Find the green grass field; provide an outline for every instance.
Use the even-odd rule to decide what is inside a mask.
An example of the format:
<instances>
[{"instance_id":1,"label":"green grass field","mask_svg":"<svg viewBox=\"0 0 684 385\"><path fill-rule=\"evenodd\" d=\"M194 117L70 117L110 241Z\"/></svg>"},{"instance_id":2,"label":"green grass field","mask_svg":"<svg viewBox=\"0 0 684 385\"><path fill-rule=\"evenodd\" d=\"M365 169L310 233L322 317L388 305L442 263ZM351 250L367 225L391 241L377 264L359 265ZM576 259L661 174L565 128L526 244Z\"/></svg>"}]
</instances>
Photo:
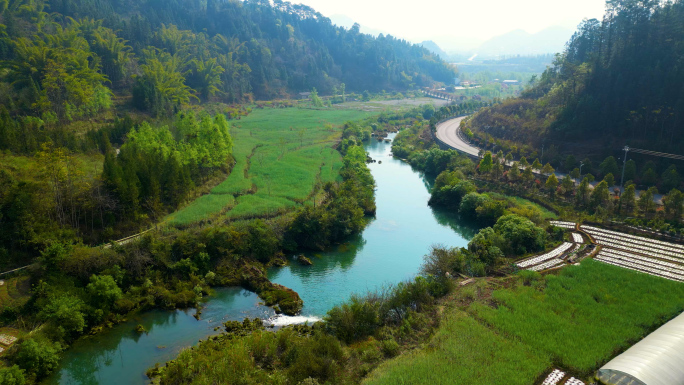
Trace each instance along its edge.
<instances>
[{"instance_id":1,"label":"green grass field","mask_svg":"<svg viewBox=\"0 0 684 385\"><path fill-rule=\"evenodd\" d=\"M480 385L531 385L551 364L547 357L540 355L520 342L502 337L476 321L466 313L456 310L446 316L439 330L432 338L427 348L403 355L380 366L363 383L367 385L459 384Z\"/></svg>"},{"instance_id":2,"label":"green grass field","mask_svg":"<svg viewBox=\"0 0 684 385\"><path fill-rule=\"evenodd\" d=\"M249 218L285 212L309 200L316 184L335 180L342 165L340 153L331 148L341 136L341 125L346 122L360 120L375 113L356 109L330 109L320 110L293 108L281 109L255 109L249 116L231 122L231 134L235 143L233 153L236 163L230 176L206 195L167 217L166 221L172 224L183 225L206 219L221 217L228 219Z\"/></svg>"},{"instance_id":3,"label":"green grass field","mask_svg":"<svg viewBox=\"0 0 684 385\"><path fill-rule=\"evenodd\" d=\"M591 260L584 260L580 266L568 266L557 276L551 275L546 278L546 288L541 292L531 287L524 287L493 292L493 298L499 305L497 309L474 303L470 310L472 314L501 332L519 339L535 350L546 352L568 369L580 373L589 374L620 351L642 338L650 331L681 312L684 307L684 285L661 278L639 273Z\"/></svg>"},{"instance_id":4,"label":"green grass field","mask_svg":"<svg viewBox=\"0 0 684 385\"><path fill-rule=\"evenodd\" d=\"M523 286L493 291L491 297L470 294L476 301L447 311L442 324L427 348L401 356L384 364L369 377L366 384L533 384L540 375L549 373L553 367L559 367L586 380L601 366L655 329L680 313L684 308L684 285L679 283L586 259L578 266L567 266L557 275L547 275L541 285ZM468 291L471 287L465 287L457 293Z\"/></svg>"}]
</instances>

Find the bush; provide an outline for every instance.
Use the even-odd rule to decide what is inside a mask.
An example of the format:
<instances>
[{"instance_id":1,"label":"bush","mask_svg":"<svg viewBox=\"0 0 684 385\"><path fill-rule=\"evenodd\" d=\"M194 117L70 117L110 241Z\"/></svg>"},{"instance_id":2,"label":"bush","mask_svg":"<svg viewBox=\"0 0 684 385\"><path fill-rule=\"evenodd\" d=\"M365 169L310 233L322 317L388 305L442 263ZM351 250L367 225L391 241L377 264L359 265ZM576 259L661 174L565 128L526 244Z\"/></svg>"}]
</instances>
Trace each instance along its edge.
<instances>
[{"instance_id":1,"label":"bush","mask_svg":"<svg viewBox=\"0 0 684 385\"><path fill-rule=\"evenodd\" d=\"M382 350L384 354L388 357L394 357L398 354L400 350L400 346L399 345L394 338L391 338L386 340L382 341Z\"/></svg>"},{"instance_id":2,"label":"bush","mask_svg":"<svg viewBox=\"0 0 684 385\"><path fill-rule=\"evenodd\" d=\"M526 270L522 270L517 273L517 274L523 284L524 285L529 286L536 282L537 282L543 279L542 275L539 272Z\"/></svg>"},{"instance_id":3,"label":"bush","mask_svg":"<svg viewBox=\"0 0 684 385\"><path fill-rule=\"evenodd\" d=\"M54 343L46 339L37 340L32 338L22 342L16 355L15 360L19 367L36 376L41 378L49 374L58 367L59 360L59 354L61 347L59 343Z\"/></svg>"},{"instance_id":4,"label":"bush","mask_svg":"<svg viewBox=\"0 0 684 385\"><path fill-rule=\"evenodd\" d=\"M477 207L483 204L486 199L489 199L484 195L482 195L475 192L470 192L463 197L460 204L459 209L459 213L464 216L473 219L477 219Z\"/></svg>"},{"instance_id":5,"label":"bush","mask_svg":"<svg viewBox=\"0 0 684 385\"><path fill-rule=\"evenodd\" d=\"M363 298L353 294L349 301L333 308L326 315L325 320L327 329L330 333L346 343L361 339L365 337L373 334L380 325L378 308L374 302L370 297Z\"/></svg>"},{"instance_id":6,"label":"bush","mask_svg":"<svg viewBox=\"0 0 684 385\"><path fill-rule=\"evenodd\" d=\"M504 241L503 246L504 250L509 254L515 254L519 255L531 252L539 251L544 248L546 239L546 234L543 229L536 226L529 219L512 214L500 217L493 229L502 236Z\"/></svg>"},{"instance_id":7,"label":"bush","mask_svg":"<svg viewBox=\"0 0 684 385\"><path fill-rule=\"evenodd\" d=\"M24 370L21 369L17 365L0 369L0 385L23 385L27 382L24 375Z\"/></svg>"},{"instance_id":8,"label":"bush","mask_svg":"<svg viewBox=\"0 0 684 385\"><path fill-rule=\"evenodd\" d=\"M66 294L58 296L53 296L49 297L47 302L39 314L39 318L49 322L60 331L60 338L71 336L75 334L82 333L86 325L85 316L83 312L85 308L85 303L77 297Z\"/></svg>"},{"instance_id":9,"label":"bush","mask_svg":"<svg viewBox=\"0 0 684 385\"><path fill-rule=\"evenodd\" d=\"M440 188L435 187L428 203L431 205L435 205L449 207L459 207L464 196L475 191L476 189L472 183L468 181L458 181L458 182L444 186Z\"/></svg>"}]
</instances>

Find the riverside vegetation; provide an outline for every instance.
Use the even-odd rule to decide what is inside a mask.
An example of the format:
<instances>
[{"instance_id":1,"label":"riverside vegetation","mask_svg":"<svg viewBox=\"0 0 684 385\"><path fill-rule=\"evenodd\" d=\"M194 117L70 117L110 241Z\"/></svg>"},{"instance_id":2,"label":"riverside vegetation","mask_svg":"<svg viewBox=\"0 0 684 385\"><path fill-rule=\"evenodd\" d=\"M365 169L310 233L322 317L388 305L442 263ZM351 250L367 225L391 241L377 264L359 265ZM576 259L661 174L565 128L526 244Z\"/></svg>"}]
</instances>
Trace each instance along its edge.
<instances>
[{"instance_id":1,"label":"riverside vegetation","mask_svg":"<svg viewBox=\"0 0 684 385\"><path fill-rule=\"evenodd\" d=\"M0 358L0 383L35 383L57 367L60 352L85 333L95 333L134 312L148 309L196 306L217 285L241 285L257 292L265 302L290 315L302 308L298 294L268 281L264 266L283 262L282 253L301 248L322 248L360 230L374 210L372 177L366 166L366 156L357 134L370 136L371 126L341 125L346 121L372 116L370 112L331 107L346 100L371 99L371 92L394 97L455 76L454 68L422 48L388 36L374 37L338 27L310 8L289 3L188 1L158 3L133 1L0 1L0 269L31 266L8 279L1 296L0 322L21 339ZM134 242L108 247L93 247L152 227L158 228ZM285 101L303 91L311 91L310 102ZM392 64L380 66L379 52L393 56ZM331 148L344 135L338 153Z\"/></svg>"},{"instance_id":2,"label":"riverside vegetation","mask_svg":"<svg viewBox=\"0 0 684 385\"><path fill-rule=\"evenodd\" d=\"M140 241L107 249L60 243L54 243L41 253L40 264L31 274L35 283L30 300L21 306L3 308L3 322L22 325L27 329L42 326L29 334L3 357L21 368L28 379L40 379L56 367L59 351L83 333L92 333L109 324L121 321L129 312L157 307L168 308L197 306L203 295L209 294L212 286L243 286L258 293L266 303L287 314L294 314L301 309L302 303L297 293L267 280L264 265L282 260L282 251L311 247L324 247L359 231L365 225L365 215L374 212L373 191L374 183L366 164L366 152L353 140L346 139L340 181L324 184L322 198L316 206L307 206L289 216L282 216L267 220L238 221L230 224L146 234Z\"/></svg>"}]
</instances>

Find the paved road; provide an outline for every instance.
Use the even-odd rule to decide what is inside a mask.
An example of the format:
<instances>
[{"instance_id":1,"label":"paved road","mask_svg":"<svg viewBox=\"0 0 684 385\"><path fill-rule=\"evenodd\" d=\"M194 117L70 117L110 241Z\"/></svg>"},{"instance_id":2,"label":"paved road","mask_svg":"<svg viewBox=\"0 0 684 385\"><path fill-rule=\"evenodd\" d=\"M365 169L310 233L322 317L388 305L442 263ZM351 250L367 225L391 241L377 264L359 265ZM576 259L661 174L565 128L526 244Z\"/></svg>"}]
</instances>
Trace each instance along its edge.
<instances>
[{"instance_id":1,"label":"paved road","mask_svg":"<svg viewBox=\"0 0 684 385\"><path fill-rule=\"evenodd\" d=\"M441 123L436 126L436 136L445 143L451 147L459 151L477 157L480 149L463 141L457 133L461 122L466 117L460 117L453 119Z\"/></svg>"},{"instance_id":2,"label":"paved road","mask_svg":"<svg viewBox=\"0 0 684 385\"><path fill-rule=\"evenodd\" d=\"M458 134L461 121L466 117L461 117L457 118L451 119L437 125L436 136L449 146L461 152L469 154L478 158L479 148L472 145L464 141ZM654 197L654 202L662 205L662 195L657 193ZM566 174L558 172L554 172L554 173L560 181ZM596 181L591 183L592 188L601 181ZM613 186L609 188L611 192L616 188L620 186ZM638 197L642 191L637 189L636 196ZM533 170L534 173L541 174L541 170ZM513 162L506 162L506 165L510 167ZM575 181L576 185L579 185L579 181Z\"/></svg>"}]
</instances>

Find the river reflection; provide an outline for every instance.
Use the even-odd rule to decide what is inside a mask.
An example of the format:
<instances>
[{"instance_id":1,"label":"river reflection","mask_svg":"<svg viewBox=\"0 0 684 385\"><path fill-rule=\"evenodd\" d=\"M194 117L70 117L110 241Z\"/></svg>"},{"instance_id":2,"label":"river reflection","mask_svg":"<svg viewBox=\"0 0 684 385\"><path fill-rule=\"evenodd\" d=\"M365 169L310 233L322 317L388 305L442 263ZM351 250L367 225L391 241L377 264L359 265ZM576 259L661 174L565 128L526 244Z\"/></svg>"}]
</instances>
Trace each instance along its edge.
<instances>
[{"instance_id":1,"label":"river reflection","mask_svg":"<svg viewBox=\"0 0 684 385\"><path fill-rule=\"evenodd\" d=\"M304 301L303 317L296 318L286 317L277 320L278 325L320 318L333 306L347 300L352 293L361 293L414 277L431 245L440 244L450 247L465 247L478 228L465 222L452 213L434 210L427 205L432 180L412 170L410 166L390 156L391 144L374 141L366 146L370 156L378 161L369 165L377 185L376 196L377 214L362 233L324 252L305 253L313 262L314 266L301 266L292 260L290 266L268 270L271 280L296 290ZM240 289L220 289L208 300L200 321L193 318L194 310L180 311L153 311L145 313L98 335L80 340L67 350L60 371L45 382L52 384L143 384L148 382L144 372L155 365L174 358L182 348L194 345L199 340L216 333L213 329L229 319L238 320L248 317L271 318L274 314L273 310L260 305L257 295ZM145 335L134 332L136 324L142 324L149 331Z\"/></svg>"},{"instance_id":2,"label":"river reflection","mask_svg":"<svg viewBox=\"0 0 684 385\"><path fill-rule=\"evenodd\" d=\"M207 302L199 321L193 317L194 309L169 311L155 310L143 313L132 318L125 322L92 337L83 338L71 346L65 353L59 372L47 379L46 384L144 384L149 382L144 371L158 363L163 363L177 356L181 349L196 344L199 340L220 332L213 330L227 320L241 320L247 317L269 318L275 315L273 310L260 304L260 300L254 293L238 288L223 288L217 290ZM137 333L134 328L139 324L143 325L148 333Z\"/></svg>"},{"instance_id":3,"label":"river reflection","mask_svg":"<svg viewBox=\"0 0 684 385\"><path fill-rule=\"evenodd\" d=\"M370 156L379 162L369 165L377 184L376 195L377 212L375 220L367 226L362 235L332 250L316 253L305 253L313 262L314 266L301 266L294 261L287 267L270 269L269 276L272 281L287 286L298 292L304 301L303 315L322 316L333 306L347 299L352 294L378 289L384 285L412 278L418 271L425 255L433 244L440 244L449 247L465 247L477 230L476 226L461 221L458 215L433 209L427 205L430 195L429 190L432 180L413 170L409 165L391 157L391 144L374 141L367 146Z\"/></svg>"}]
</instances>

